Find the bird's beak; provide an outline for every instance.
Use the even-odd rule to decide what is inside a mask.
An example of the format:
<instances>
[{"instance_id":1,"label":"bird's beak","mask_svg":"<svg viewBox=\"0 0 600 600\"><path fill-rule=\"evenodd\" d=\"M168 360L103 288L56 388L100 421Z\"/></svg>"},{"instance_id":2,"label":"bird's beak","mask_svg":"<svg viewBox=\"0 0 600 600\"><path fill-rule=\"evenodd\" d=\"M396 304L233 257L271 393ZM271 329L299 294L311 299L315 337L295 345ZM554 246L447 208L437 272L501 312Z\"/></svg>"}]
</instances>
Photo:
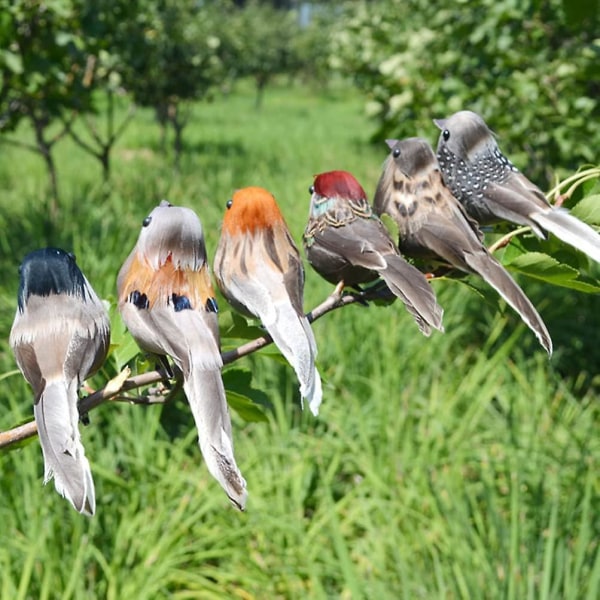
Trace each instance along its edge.
<instances>
[{"instance_id":1,"label":"bird's beak","mask_svg":"<svg viewBox=\"0 0 600 600\"><path fill-rule=\"evenodd\" d=\"M446 125L447 119L433 119L434 124L441 130L444 131L442 130L446 129Z\"/></svg>"},{"instance_id":2,"label":"bird's beak","mask_svg":"<svg viewBox=\"0 0 600 600\"><path fill-rule=\"evenodd\" d=\"M396 144L399 141L395 139L386 139L385 141L389 148L392 149L393 149Z\"/></svg>"}]
</instances>

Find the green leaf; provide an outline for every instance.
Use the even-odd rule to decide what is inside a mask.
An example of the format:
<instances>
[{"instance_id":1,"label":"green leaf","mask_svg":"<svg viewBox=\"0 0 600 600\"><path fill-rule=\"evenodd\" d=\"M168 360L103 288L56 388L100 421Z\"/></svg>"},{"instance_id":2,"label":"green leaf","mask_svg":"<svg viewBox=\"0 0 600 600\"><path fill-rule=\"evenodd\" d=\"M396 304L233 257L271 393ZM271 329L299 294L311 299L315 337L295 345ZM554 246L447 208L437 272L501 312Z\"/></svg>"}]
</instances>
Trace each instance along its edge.
<instances>
[{"instance_id":1,"label":"green leaf","mask_svg":"<svg viewBox=\"0 0 600 600\"><path fill-rule=\"evenodd\" d=\"M66 46L74 40L74 37L72 33L64 31L58 31L55 36L55 41L58 46Z\"/></svg>"},{"instance_id":2,"label":"green leaf","mask_svg":"<svg viewBox=\"0 0 600 600\"><path fill-rule=\"evenodd\" d=\"M127 330L123 322L118 313L116 305L112 304L109 312L111 323L111 340L109 354L115 361L118 372L135 357L140 351L139 347Z\"/></svg>"},{"instance_id":3,"label":"green leaf","mask_svg":"<svg viewBox=\"0 0 600 600\"><path fill-rule=\"evenodd\" d=\"M567 24L572 27L580 28L585 21L588 20L593 23L596 19L598 15L598 6L596 2L590 2L587 0L563 0L562 2Z\"/></svg>"},{"instance_id":4,"label":"green leaf","mask_svg":"<svg viewBox=\"0 0 600 600\"><path fill-rule=\"evenodd\" d=\"M252 387L252 374L250 370L239 368L230 368L223 371L223 382L225 387L228 404L246 421L253 422L266 422L267 418L261 406L268 407L270 403L267 394L262 391Z\"/></svg>"},{"instance_id":5,"label":"green leaf","mask_svg":"<svg viewBox=\"0 0 600 600\"><path fill-rule=\"evenodd\" d=\"M577 205L572 208L571 213L574 216L589 224L595 224L600 225L600 194L593 194L582 199Z\"/></svg>"},{"instance_id":6,"label":"green leaf","mask_svg":"<svg viewBox=\"0 0 600 600\"><path fill-rule=\"evenodd\" d=\"M248 397L242 394L230 390L226 390L226 396L229 406L239 414L241 418L248 422L267 422L268 420L265 414L260 407L256 404Z\"/></svg>"},{"instance_id":7,"label":"green leaf","mask_svg":"<svg viewBox=\"0 0 600 600\"><path fill-rule=\"evenodd\" d=\"M399 240L399 228L397 224L392 217L387 214L383 214L378 218L380 218L393 240L396 245Z\"/></svg>"},{"instance_id":8,"label":"green leaf","mask_svg":"<svg viewBox=\"0 0 600 600\"><path fill-rule=\"evenodd\" d=\"M511 270L541 281L554 285L568 288L587 293L596 293L600 292L600 286L579 279L580 274L578 270L572 267L559 262L555 259L543 253L531 252L517 257L506 265Z\"/></svg>"},{"instance_id":9,"label":"green leaf","mask_svg":"<svg viewBox=\"0 0 600 600\"><path fill-rule=\"evenodd\" d=\"M265 335L266 331L259 327L250 323L247 319L233 310L219 312L219 324L221 333L221 337L225 337L239 339L252 340Z\"/></svg>"},{"instance_id":10,"label":"green leaf","mask_svg":"<svg viewBox=\"0 0 600 600\"><path fill-rule=\"evenodd\" d=\"M2 63L11 71L15 74L19 75L23 73L23 64L21 56L7 50L2 50L0 53L0 63Z\"/></svg>"}]
</instances>

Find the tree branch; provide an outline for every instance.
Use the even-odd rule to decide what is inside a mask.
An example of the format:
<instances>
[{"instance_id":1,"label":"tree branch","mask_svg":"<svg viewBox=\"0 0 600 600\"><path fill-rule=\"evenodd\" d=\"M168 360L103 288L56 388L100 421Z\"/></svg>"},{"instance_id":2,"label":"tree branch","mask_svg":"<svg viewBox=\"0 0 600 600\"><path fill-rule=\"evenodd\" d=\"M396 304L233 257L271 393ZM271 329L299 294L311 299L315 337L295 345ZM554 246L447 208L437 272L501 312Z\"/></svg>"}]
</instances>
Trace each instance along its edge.
<instances>
[{"instance_id":1,"label":"tree branch","mask_svg":"<svg viewBox=\"0 0 600 600\"><path fill-rule=\"evenodd\" d=\"M124 392L154 383L171 379L172 375L163 370L149 371L129 378L130 371L127 366L121 373L111 380L102 388L81 399L79 403L79 414L84 419L89 411L109 400L122 401L127 401L134 404L156 404L165 403L165 399L155 395L128 398L123 396ZM334 310L355 303L368 304L370 300L385 299L395 298L385 286L375 285L364 291L343 293L343 288L339 284L325 300L306 315L310 323ZM0 433L0 449L7 448L36 435L37 429L35 421L29 422ZM244 344L235 349L222 354L224 366L229 364L262 348L272 343L272 337L267 334Z\"/></svg>"},{"instance_id":2,"label":"tree branch","mask_svg":"<svg viewBox=\"0 0 600 600\"><path fill-rule=\"evenodd\" d=\"M9 138L4 136L0 136L0 143L2 143L28 150L32 152L39 153L38 145L22 141L17 139Z\"/></svg>"}]
</instances>

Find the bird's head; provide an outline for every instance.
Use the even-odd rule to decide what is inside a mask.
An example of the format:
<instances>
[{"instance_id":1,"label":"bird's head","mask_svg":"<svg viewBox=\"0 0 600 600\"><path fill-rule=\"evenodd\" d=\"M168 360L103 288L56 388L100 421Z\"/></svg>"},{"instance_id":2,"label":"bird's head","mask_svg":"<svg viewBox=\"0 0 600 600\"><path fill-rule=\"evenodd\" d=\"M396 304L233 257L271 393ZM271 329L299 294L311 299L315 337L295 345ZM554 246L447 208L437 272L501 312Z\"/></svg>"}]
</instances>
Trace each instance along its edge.
<instances>
[{"instance_id":1,"label":"bird's head","mask_svg":"<svg viewBox=\"0 0 600 600\"><path fill-rule=\"evenodd\" d=\"M224 233L231 235L254 233L284 223L284 219L273 195L264 188L255 186L238 189L226 203L227 210L224 215L222 228Z\"/></svg>"}]
</instances>

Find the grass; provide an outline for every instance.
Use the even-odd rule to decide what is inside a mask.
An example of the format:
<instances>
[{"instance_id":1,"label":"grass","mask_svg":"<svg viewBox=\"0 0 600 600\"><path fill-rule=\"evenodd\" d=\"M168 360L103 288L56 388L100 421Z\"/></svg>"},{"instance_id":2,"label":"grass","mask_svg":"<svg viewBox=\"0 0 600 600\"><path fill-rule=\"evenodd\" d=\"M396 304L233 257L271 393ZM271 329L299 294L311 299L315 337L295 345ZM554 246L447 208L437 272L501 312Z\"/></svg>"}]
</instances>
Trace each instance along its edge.
<instances>
[{"instance_id":1,"label":"grass","mask_svg":"<svg viewBox=\"0 0 600 600\"><path fill-rule=\"evenodd\" d=\"M590 332L596 324L597 299L523 284L547 321L558 348L550 363L531 335L510 312L486 303L459 284L441 281L434 284L445 311L446 334L423 338L403 307L350 307L331 313L314 324L326 397L318 419L299 410L297 386L291 369L264 351L233 365L251 371L253 386L265 392L270 400L267 423L246 423L233 414L237 458L251 491L247 513L236 513L203 465L189 413L183 400L163 408L107 404L94 411L82 434L96 482L98 511L92 520L79 515L48 486L42 486L42 457L37 440L1 455L0 534L0 598L174 598L178 599L257 598L420 598L595 599L600 594L599 412L593 354L570 342L573 331ZM26 251L48 243L76 250L79 264L102 296L114 301L116 272L134 242L142 219L162 197L196 208L204 224L210 256L214 254L224 203L236 187L261 184L275 193L298 242L308 211L308 188L315 173L335 168L350 169L372 195L386 149L367 145L371 129L356 93L341 87L323 93L281 86L268 91L262 113L254 112L252 91L242 88L215 103L195 107L181 172L176 174L158 148L158 132L148 112L141 110L114 153L112 191L106 197L98 182L99 168L66 140L56 147L62 195L60 224L45 227L43 169L37 157L4 146L0 172L1 265L6 275L0 287L1 373L16 369L7 341L16 303L17 266ZM0 381L0 429L7 429L31 417L31 393L20 375L12 374ZM315 306L332 288L307 268L306 307ZM112 361L94 381L99 386L116 368Z\"/></svg>"}]
</instances>

